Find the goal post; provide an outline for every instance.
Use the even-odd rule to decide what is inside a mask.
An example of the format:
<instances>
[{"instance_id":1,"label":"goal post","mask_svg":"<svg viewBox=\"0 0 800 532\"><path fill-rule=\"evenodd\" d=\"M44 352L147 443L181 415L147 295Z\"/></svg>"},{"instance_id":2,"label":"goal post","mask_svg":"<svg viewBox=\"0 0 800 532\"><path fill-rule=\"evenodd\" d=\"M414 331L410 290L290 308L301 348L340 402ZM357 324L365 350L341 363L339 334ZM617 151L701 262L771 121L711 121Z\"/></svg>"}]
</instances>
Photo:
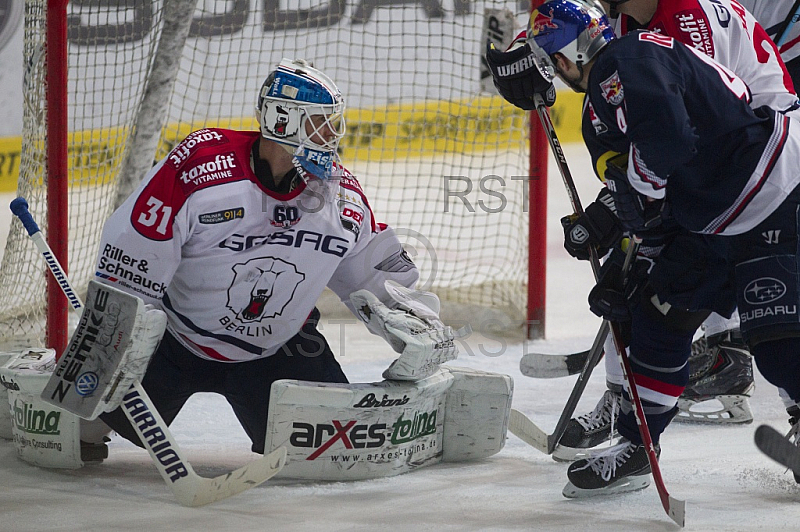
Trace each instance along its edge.
<instances>
[{"instance_id":1,"label":"goal post","mask_svg":"<svg viewBox=\"0 0 800 532\"><path fill-rule=\"evenodd\" d=\"M91 0L26 0L25 18L23 135L18 194L26 197L54 251L80 292L93 276L102 223L138 183L148 169L191 131L204 127L258 129L253 111L259 86L282 57L306 59L331 77L345 95L347 133L341 144L341 161L359 178L378 220L394 226L421 272L421 284L442 298L444 319L453 323L469 321L479 331L530 329L533 337L544 336L546 153L531 151L530 144L539 121L492 93L483 59L488 16L502 12L517 31L527 23L528 8L517 0L415 0L157 0L150 2L102 2ZM0 343L45 342L56 348L67 344L66 300L46 287L47 274L19 223L13 222L0 269Z\"/></svg>"}]
</instances>

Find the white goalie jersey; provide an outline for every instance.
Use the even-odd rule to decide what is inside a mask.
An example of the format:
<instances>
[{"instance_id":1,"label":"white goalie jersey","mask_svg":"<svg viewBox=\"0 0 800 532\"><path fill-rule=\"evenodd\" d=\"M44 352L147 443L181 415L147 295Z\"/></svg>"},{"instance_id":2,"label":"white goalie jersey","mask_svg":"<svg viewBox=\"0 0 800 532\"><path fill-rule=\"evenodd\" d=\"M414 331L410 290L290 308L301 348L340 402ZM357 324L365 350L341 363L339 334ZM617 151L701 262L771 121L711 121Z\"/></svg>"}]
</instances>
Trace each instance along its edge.
<instances>
[{"instance_id":1,"label":"white goalie jersey","mask_svg":"<svg viewBox=\"0 0 800 532\"><path fill-rule=\"evenodd\" d=\"M311 186L302 182L285 196L269 191L259 182L252 168L251 149L261 133L206 128L192 133L153 168L138 188L106 222L98 253L96 277L162 308L168 316L168 331L199 357L221 361L246 361L269 355L298 333L327 285L352 309L348 295L365 288L389 302L383 283L388 279L410 288L418 280L418 271L405 254L394 232L376 221L357 179L340 167L340 177L325 184L314 179Z\"/></svg>"}]
</instances>

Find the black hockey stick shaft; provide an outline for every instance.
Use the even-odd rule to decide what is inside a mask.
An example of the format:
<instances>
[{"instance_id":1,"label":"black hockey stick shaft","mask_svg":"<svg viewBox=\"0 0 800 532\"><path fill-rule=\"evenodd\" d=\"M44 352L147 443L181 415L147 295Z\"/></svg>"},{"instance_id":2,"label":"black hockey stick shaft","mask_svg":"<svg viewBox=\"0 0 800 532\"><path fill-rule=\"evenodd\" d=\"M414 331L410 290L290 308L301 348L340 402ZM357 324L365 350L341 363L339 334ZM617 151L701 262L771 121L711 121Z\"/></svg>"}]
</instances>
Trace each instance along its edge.
<instances>
[{"instance_id":1,"label":"black hockey stick shaft","mask_svg":"<svg viewBox=\"0 0 800 532\"><path fill-rule=\"evenodd\" d=\"M609 322L604 320L600 330L590 351L590 355L579 376L568 399L552 434L547 436L547 454L552 454L561 438L566 430L568 424L587 385L592 372L603 354L603 345L608 332Z\"/></svg>"},{"instance_id":2,"label":"black hockey stick shaft","mask_svg":"<svg viewBox=\"0 0 800 532\"><path fill-rule=\"evenodd\" d=\"M647 451L648 458L655 484L663 506L668 516L681 526L685 524L685 502L671 497L667 491L659 468L658 459L631 371L625 345L618 326L613 323L609 323L613 339L623 371L623 375L633 404L637 424L642 441ZM534 99L537 113L546 133L574 211L578 216L584 213L575 184L547 108L541 95L536 94ZM637 239L632 239L627 250L623 273L627 273L634 258L638 247ZM590 261L595 278L599 279L599 260L596 249L590 245Z\"/></svg>"}]
</instances>

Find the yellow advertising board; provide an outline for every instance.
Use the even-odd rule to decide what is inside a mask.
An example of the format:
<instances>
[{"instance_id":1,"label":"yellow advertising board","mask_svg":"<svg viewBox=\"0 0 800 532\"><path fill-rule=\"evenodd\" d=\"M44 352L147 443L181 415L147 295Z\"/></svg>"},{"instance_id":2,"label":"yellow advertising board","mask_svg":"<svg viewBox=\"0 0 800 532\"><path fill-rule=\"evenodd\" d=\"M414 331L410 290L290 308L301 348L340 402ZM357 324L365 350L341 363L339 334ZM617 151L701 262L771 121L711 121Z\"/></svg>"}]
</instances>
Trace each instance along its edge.
<instances>
[{"instance_id":1,"label":"yellow advertising board","mask_svg":"<svg viewBox=\"0 0 800 532\"><path fill-rule=\"evenodd\" d=\"M342 160L386 160L433 156L439 153L492 152L519 143L526 119L525 112L515 108L497 96L482 96L459 102L434 101L415 104L403 104L370 109L351 109L346 112L347 133L341 144ZM92 184L109 178L122 163L123 149L128 131L118 128L73 133L69 135L68 166L73 182ZM580 126L582 95L568 91L559 91L556 104L550 111L561 143L581 142ZM0 137L0 192L16 191L21 157L21 137ZM178 142L200 125L168 126L155 158L160 159ZM221 120L205 126L250 130L258 127L253 117Z\"/></svg>"}]
</instances>

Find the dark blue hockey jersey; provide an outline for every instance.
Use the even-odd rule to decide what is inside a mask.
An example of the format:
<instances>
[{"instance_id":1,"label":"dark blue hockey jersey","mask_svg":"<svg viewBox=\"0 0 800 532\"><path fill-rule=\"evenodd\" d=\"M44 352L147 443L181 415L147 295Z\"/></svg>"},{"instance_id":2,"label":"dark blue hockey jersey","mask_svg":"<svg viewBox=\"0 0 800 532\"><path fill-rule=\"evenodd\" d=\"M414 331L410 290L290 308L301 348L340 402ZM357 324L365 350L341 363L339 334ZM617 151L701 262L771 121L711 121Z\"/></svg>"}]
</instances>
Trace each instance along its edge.
<instances>
[{"instance_id":1,"label":"dark blue hockey jersey","mask_svg":"<svg viewBox=\"0 0 800 532\"><path fill-rule=\"evenodd\" d=\"M618 153L628 153L628 179L638 192L653 198L666 198L676 222L692 231L713 234L740 234L753 228L777 208L800 182L800 125L766 107L750 109L750 92L745 83L729 70L706 56L666 36L647 32L634 32L611 42L598 57L590 73L583 117L583 135L597 172L602 178L607 158Z\"/></svg>"}]
</instances>

